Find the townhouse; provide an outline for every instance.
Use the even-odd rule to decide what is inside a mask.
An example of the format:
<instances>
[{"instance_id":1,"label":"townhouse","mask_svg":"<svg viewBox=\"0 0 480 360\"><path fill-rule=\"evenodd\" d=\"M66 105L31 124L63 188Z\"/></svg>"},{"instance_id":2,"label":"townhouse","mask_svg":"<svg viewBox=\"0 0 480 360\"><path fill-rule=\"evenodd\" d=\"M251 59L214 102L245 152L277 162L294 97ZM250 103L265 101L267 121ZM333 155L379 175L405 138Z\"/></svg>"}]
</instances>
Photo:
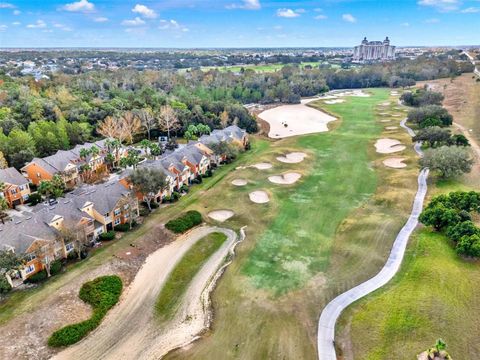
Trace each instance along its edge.
<instances>
[{"instance_id":1,"label":"townhouse","mask_svg":"<svg viewBox=\"0 0 480 360\"><path fill-rule=\"evenodd\" d=\"M15 168L11 167L12 168L0 169L0 185L3 185L0 189L0 197L4 197L7 203L10 208L14 208L18 205L24 204L28 199L31 192L30 189L28 180L19 172Z\"/></svg>"},{"instance_id":2,"label":"townhouse","mask_svg":"<svg viewBox=\"0 0 480 360\"><path fill-rule=\"evenodd\" d=\"M39 204L31 208L31 211L20 212L9 220L0 225L0 250L9 251L22 255L24 264L19 271L10 272L10 278L13 284L17 281L22 281L36 273L48 267L48 264L57 259L66 258L74 249L78 250L85 246L92 245L97 238L103 233L111 230L121 224L129 223L139 215L138 208L138 201L131 191L117 181L104 184L89 186L83 186L68 194L54 205Z\"/></svg>"},{"instance_id":3,"label":"townhouse","mask_svg":"<svg viewBox=\"0 0 480 360\"><path fill-rule=\"evenodd\" d=\"M107 144L108 138L94 143L86 143L82 145L78 145L70 150L59 150L53 155L42 158L35 158L21 169L25 177L29 179L31 183L38 186L41 181L50 180L56 175L60 175L67 188L74 188L80 183L83 165L87 165L91 171L95 171L105 164L105 158L109 151ZM118 152L114 152L119 159L126 154L125 148L121 148ZM96 152L91 150L95 148Z\"/></svg>"}]
</instances>

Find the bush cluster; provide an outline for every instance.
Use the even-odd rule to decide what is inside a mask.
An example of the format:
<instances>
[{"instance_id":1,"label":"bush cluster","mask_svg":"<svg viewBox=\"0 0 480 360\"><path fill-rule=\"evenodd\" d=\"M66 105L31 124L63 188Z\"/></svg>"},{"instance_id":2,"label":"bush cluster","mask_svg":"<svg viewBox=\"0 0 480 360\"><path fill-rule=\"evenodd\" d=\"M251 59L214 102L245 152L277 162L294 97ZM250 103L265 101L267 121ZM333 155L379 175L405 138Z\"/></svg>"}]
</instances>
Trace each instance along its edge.
<instances>
[{"instance_id":1,"label":"bush cluster","mask_svg":"<svg viewBox=\"0 0 480 360\"><path fill-rule=\"evenodd\" d=\"M114 239L115 237L115 231L108 231L108 232L100 234L99 239L102 241L109 241Z\"/></svg>"},{"instance_id":2,"label":"bush cluster","mask_svg":"<svg viewBox=\"0 0 480 360\"><path fill-rule=\"evenodd\" d=\"M30 283L38 283L43 281L47 279L47 274L46 270L42 270L38 272L29 277L25 281L25 282Z\"/></svg>"},{"instance_id":3,"label":"bush cluster","mask_svg":"<svg viewBox=\"0 0 480 360\"><path fill-rule=\"evenodd\" d=\"M123 224L120 224L114 227L115 231L124 232L126 232L130 230L130 225L127 223Z\"/></svg>"},{"instance_id":4,"label":"bush cluster","mask_svg":"<svg viewBox=\"0 0 480 360\"><path fill-rule=\"evenodd\" d=\"M441 105L442 101L443 101L444 97L441 93L428 90L427 87L423 89L419 89L413 92L405 92L401 97L401 101L406 105L415 107L429 105Z\"/></svg>"},{"instance_id":5,"label":"bush cluster","mask_svg":"<svg viewBox=\"0 0 480 360\"><path fill-rule=\"evenodd\" d=\"M167 229L175 233L182 233L202 223L202 218L201 214L197 211L192 210L185 213L181 215L175 219L171 220L165 225Z\"/></svg>"},{"instance_id":6,"label":"bush cluster","mask_svg":"<svg viewBox=\"0 0 480 360\"><path fill-rule=\"evenodd\" d=\"M123 287L121 279L117 276L102 276L86 283L82 285L78 296L85 302L91 305L93 309L93 313L91 319L74 324L66 326L54 332L48 340L48 345L54 347L68 346L79 341L98 326L105 315L118 301Z\"/></svg>"},{"instance_id":7,"label":"bush cluster","mask_svg":"<svg viewBox=\"0 0 480 360\"><path fill-rule=\"evenodd\" d=\"M455 243L455 249L458 254L476 257L480 257L480 228L475 225L472 221L471 212L480 212L480 193L472 191L470 192L460 192L460 191L434 197L427 207L420 215L419 220L424 224L432 227L437 231L441 231Z\"/></svg>"}]
</instances>

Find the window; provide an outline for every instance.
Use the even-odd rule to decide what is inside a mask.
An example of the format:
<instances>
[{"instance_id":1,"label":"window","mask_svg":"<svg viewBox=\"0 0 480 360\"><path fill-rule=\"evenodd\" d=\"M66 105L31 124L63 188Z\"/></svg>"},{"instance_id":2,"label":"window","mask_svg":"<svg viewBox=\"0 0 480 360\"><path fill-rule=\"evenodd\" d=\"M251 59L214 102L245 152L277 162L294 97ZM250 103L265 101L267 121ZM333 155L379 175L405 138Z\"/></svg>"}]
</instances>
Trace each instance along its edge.
<instances>
[{"instance_id":1,"label":"window","mask_svg":"<svg viewBox=\"0 0 480 360\"><path fill-rule=\"evenodd\" d=\"M12 195L15 195L17 192L17 190L15 189L13 189L10 191Z\"/></svg>"},{"instance_id":2,"label":"window","mask_svg":"<svg viewBox=\"0 0 480 360\"><path fill-rule=\"evenodd\" d=\"M35 272L35 267L32 263L30 266L29 264L26 268L26 273L29 274L33 272L34 270Z\"/></svg>"},{"instance_id":3,"label":"window","mask_svg":"<svg viewBox=\"0 0 480 360\"><path fill-rule=\"evenodd\" d=\"M127 219L129 218L129 214L128 213L123 216Z\"/></svg>"},{"instance_id":4,"label":"window","mask_svg":"<svg viewBox=\"0 0 480 360\"><path fill-rule=\"evenodd\" d=\"M74 248L74 247L73 243L69 243L65 245L65 246L67 253L71 252Z\"/></svg>"},{"instance_id":5,"label":"window","mask_svg":"<svg viewBox=\"0 0 480 360\"><path fill-rule=\"evenodd\" d=\"M98 236L99 235L103 233L103 228L100 228L97 232Z\"/></svg>"},{"instance_id":6,"label":"window","mask_svg":"<svg viewBox=\"0 0 480 360\"><path fill-rule=\"evenodd\" d=\"M115 224L115 226L120 224L121 220L122 219L119 218L115 219L114 226Z\"/></svg>"},{"instance_id":7,"label":"window","mask_svg":"<svg viewBox=\"0 0 480 360\"><path fill-rule=\"evenodd\" d=\"M127 205L124 205L124 209L127 210L129 208L129 204L125 204Z\"/></svg>"},{"instance_id":8,"label":"window","mask_svg":"<svg viewBox=\"0 0 480 360\"><path fill-rule=\"evenodd\" d=\"M36 259L36 255L32 253L28 254L26 254L25 257L26 262L32 261L32 260Z\"/></svg>"},{"instance_id":9,"label":"window","mask_svg":"<svg viewBox=\"0 0 480 360\"><path fill-rule=\"evenodd\" d=\"M39 173L37 173L37 177L40 178L41 178L41 174Z\"/></svg>"},{"instance_id":10,"label":"window","mask_svg":"<svg viewBox=\"0 0 480 360\"><path fill-rule=\"evenodd\" d=\"M114 215L116 216L120 215L121 211L120 207L119 209L118 207L116 210L115 208Z\"/></svg>"}]
</instances>

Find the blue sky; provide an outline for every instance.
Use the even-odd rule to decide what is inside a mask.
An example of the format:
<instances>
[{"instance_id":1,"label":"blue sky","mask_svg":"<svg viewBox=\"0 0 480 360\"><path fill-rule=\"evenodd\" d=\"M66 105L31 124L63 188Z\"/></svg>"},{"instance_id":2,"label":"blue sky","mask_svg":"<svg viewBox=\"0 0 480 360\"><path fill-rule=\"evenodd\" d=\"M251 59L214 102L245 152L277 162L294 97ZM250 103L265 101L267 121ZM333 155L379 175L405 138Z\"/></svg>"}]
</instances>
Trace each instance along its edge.
<instances>
[{"instance_id":1,"label":"blue sky","mask_svg":"<svg viewBox=\"0 0 480 360\"><path fill-rule=\"evenodd\" d=\"M229 0L140 0L136 1L124 0L15 0L4 2L0 2L0 47L239 47L295 47L352 46L360 42L363 37L378 40L388 35L394 45L457 45L480 44L480 0L329 0L307 1Z\"/></svg>"}]
</instances>

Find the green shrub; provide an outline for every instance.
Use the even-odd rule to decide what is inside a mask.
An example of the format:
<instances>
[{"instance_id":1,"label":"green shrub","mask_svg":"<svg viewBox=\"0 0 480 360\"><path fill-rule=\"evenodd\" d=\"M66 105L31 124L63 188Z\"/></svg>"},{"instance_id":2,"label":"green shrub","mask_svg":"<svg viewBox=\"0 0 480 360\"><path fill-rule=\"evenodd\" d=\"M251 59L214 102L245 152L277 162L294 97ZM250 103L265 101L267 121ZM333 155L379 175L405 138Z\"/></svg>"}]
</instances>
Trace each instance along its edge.
<instances>
[{"instance_id":1,"label":"green shrub","mask_svg":"<svg viewBox=\"0 0 480 360\"><path fill-rule=\"evenodd\" d=\"M192 210L185 213L181 215L175 219L171 220L165 225L167 229L175 233L182 233L202 223L202 218L201 214L197 211Z\"/></svg>"},{"instance_id":2,"label":"green shrub","mask_svg":"<svg viewBox=\"0 0 480 360\"><path fill-rule=\"evenodd\" d=\"M187 193L189 192L189 188L188 186L184 184L184 185L181 186L180 191L183 192Z\"/></svg>"},{"instance_id":3,"label":"green shrub","mask_svg":"<svg viewBox=\"0 0 480 360\"><path fill-rule=\"evenodd\" d=\"M50 266L50 273L52 276L57 274L60 273L60 272L62 268L62 264L60 260L56 260L52 262Z\"/></svg>"},{"instance_id":4,"label":"green shrub","mask_svg":"<svg viewBox=\"0 0 480 360\"><path fill-rule=\"evenodd\" d=\"M116 226L115 226L114 230L117 231L122 232L126 232L130 230L130 225L127 223L123 224L120 224Z\"/></svg>"},{"instance_id":5,"label":"green shrub","mask_svg":"<svg viewBox=\"0 0 480 360\"><path fill-rule=\"evenodd\" d=\"M0 275L0 294L6 293L10 291L12 288L10 284L7 280L5 276L1 274Z\"/></svg>"},{"instance_id":6,"label":"green shrub","mask_svg":"<svg viewBox=\"0 0 480 360\"><path fill-rule=\"evenodd\" d=\"M48 345L54 347L68 346L79 341L98 326L110 308L112 308L118 301L123 287L121 279L117 276L102 276L86 283L82 285L78 296L85 302L91 305L93 309L93 313L90 319L74 324L66 326L54 332L48 340Z\"/></svg>"},{"instance_id":7,"label":"green shrub","mask_svg":"<svg viewBox=\"0 0 480 360\"><path fill-rule=\"evenodd\" d=\"M149 210L145 208L141 207L143 208L140 208L139 213L140 216L144 217L149 215Z\"/></svg>"},{"instance_id":8,"label":"green shrub","mask_svg":"<svg viewBox=\"0 0 480 360\"><path fill-rule=\"evenodd\" d=\"M43 281L47 279L47 274L46 270L42 270L27 278L25 281L29 283L38 283Z\"/></svg>"},{"instance_id":9,"label":"green shrub","mask_svg":"<svg viewBox=\"0 0 480 360\"><path fill-rule=\"evenodd\" d=\"M113 231L108 231L108 232L100 234L99 239L102 241L109 241L114 239L115 237L115 232Z\"/></svg>"},{"instance_id":10,"label":"green shrub","mask_svg":"<svg viewBox=\"0 0 480 360\"><path fill-rule=\"evenodd\" d=\"M174 191L171 196L171 201L173 201L173 202L178 200L180 197L180 193L175 191Z\"/></svg>"},{"instance_id":11,"label":"green shrub","mask_svg":"<svg viewBox=\"0 0 480 360\"><path fill-rule=\"evenodd\" d=\"M69 260L73 260L78 259L78 252L75 250L70 251L67 255L67 259Z\"/></svg>"},{"instance_id":12,"label":"green shrub","mask_svg":"<svg viewBox=\"0 0 480 360\"><path fill-rule=\"evenodd\" d=\"M33 193L31 194L30 194L28 199L27 202L28 203L32 205L32 206L36 205L42 201L41 195L37 193Z\"/></svg>"}]
</instances>

